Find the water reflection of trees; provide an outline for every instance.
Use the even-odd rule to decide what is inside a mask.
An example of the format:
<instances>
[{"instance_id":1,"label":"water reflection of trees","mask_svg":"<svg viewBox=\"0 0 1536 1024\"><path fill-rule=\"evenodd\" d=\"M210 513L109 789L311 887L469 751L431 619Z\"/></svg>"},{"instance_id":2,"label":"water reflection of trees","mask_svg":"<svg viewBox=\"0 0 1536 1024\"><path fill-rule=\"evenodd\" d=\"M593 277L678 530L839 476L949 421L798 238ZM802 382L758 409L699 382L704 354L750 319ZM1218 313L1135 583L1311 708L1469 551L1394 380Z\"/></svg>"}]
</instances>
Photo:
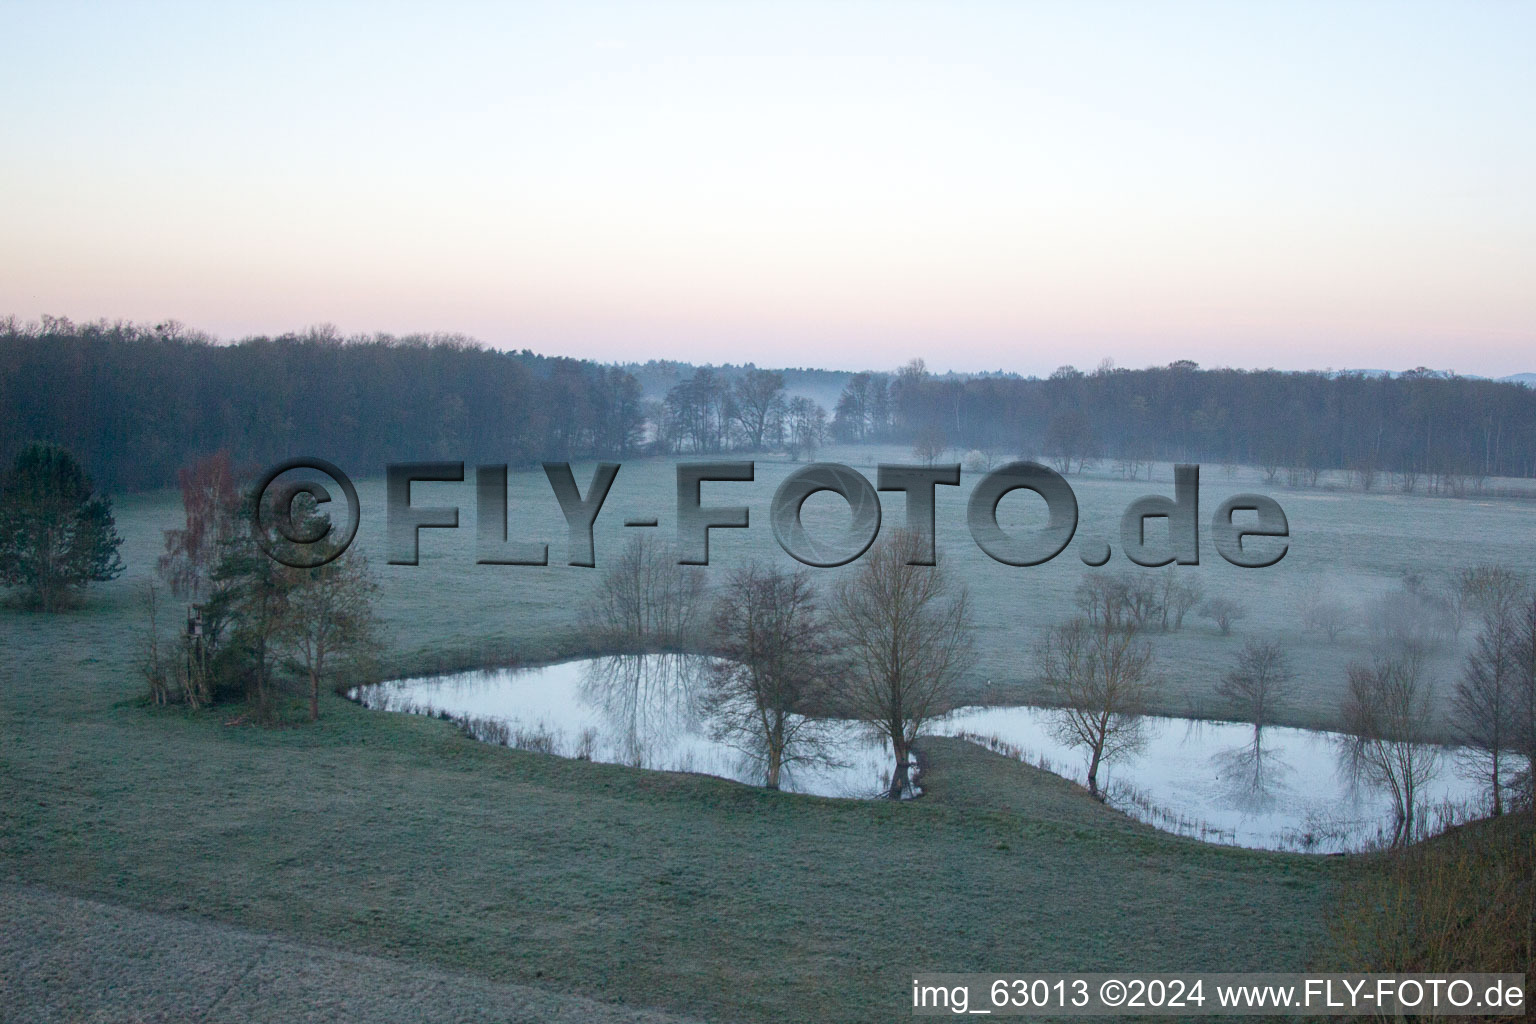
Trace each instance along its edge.
<instances>
[{"instance_id":1,"label":"water reflection of trees","mask_svg":"<svg viewBox=\"0 0 1536 1024\"><path fill-rule=\"evenodd\" d=\"M699 706L703 724L711 738L731 749L735 755L733 767L740 779L758 784L769 777L768 766L777 758L779 769L776 788L792 790L802 789L800 779L822 772L849 768L848 753L866 731L845 721L791 714L785 717L784 732L793 739L781 745L776 756L763 729L752 726L763 712L751 701L736 697L723 698L707 692ZM874 796L878 793L862 793L858 796Z\"/></svg>"},{"instance_id":2,"label":"water reflection of trees","mask_svg":"<svg viewBox=\"0 0 1536 1024\"><path fill-rule=\"evenodd\" d=\"M613 746L615 761L641 767L655 766L655 759L673 745L681 735L697 725L698 717L697 703L705 660L695 655L673 654L617 655L592 660L585 666L580 685L580 699L599 710L607 721L609 733L605 740Z\"/></svg>"},{"instance_id":3,"label":"water reflection of trees","mask_svg":"<svg viewBox=\"0 0 1536 1024\"><path fill-rule=\"evenodd\" d=\"M1283 778L1290 770L1288 765L1273 747L1265 744L1262 727L1254 727L1250 741L1218 752L1212 756L1212 764L1221 783L1226 800L1234 807L1250 813L1261 813L1276 809L1278 794L1284 789Z\"/></svg>"}]
</instances>

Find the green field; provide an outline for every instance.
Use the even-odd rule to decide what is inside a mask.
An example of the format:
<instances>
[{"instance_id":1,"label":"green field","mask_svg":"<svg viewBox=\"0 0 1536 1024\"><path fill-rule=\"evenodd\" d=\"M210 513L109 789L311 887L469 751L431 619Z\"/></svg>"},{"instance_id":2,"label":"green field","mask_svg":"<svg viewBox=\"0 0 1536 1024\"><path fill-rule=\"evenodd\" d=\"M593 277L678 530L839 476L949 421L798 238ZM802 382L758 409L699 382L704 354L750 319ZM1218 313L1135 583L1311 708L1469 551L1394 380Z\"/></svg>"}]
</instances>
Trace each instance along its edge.
<instances>
[{"instance_id":1,"label":"green field","mask_svg":"<svg viewBox=\"0 0 1536 1024\"><path fill-rule=\"evenodd\" d=\"M0 610L0 880L265 931L308 943L625 1004L723 1020L888 1020L903 1016L912 971L1302 969L1320 940L1341 861L1210 847L1135 824L1057 778L957 741L928 741L927 796L903 806L766 793L719 780L568 761L469 742L448 722L374 713L327 695L320 724L268 729L229 724L230 714L148 708L134 666L143 624L142 594L164 530L180 518L174 494L127 497L118 503L127 574L91 590L83 609L55 616ZM1293 530L1290 555L1273 570L1236 570L1206 542L1197 575L1208 591L1241 596L1252 612L1229 638L1200 618L1154 643L1168 687L1159 711L1214 713L1209 689L1247 635L1274 635L1290 649L1303 683L1291 724L1329 724L1348 661L1370 650L1359 629L1330 644L1298 629L1293 609L1306 592L1325 587L1362 604L1412 570L1431 574L1482 561L1536 569L1530 504L1276 490ZM513 474L513 532L551 541L551 568L475 566L473 483L420 485L415 503L461 505L459 531L423 531L419 567L384 565L382 481L362 481L362 544L382 577L387 664L400 673L584 653L574 611L598 572L564 566L564 525L542 474ZM1043 628L1065 617L1083 568L1072 549L1048 566L1021 570L990 562L965 533L963 488L939 491L940 558L970 585L978 612L977 663L967 686L974 699L1019 700L1037 693L1029 651ZM768 500L789 464L760 461L756 484L706 484L705 504L750 504L754 528L713 533L711 574L754 555L782 560L767 523ZM626 463L598 523L598 563L622 543L626 516L657 515L672 536L672 462ZM1154 482L1072 478L1084 511L1078 537L1115 539L1120 509L1143 492L1172 493L1166 465ZM1202 520L1228 492L1256 489L1255 479L1206 470ZM822 457L872 467L875 452L825 451ZM1004 519L1026 523L1023 498L1010 498ZM810 519L836 520L820 497L807 505ZM887 496L887 525L900 525L899 496Z\"/></svg>"},{"instance_id":2,"label":"green field","mask_svg":"<svg viewBox=\"0 0 1536 1024\"><path fill-rule=\"evenodd\" d=\"M1199 582L1208 595L1228 595L1249 610L1229 637L1192 612L1181 632L1151 635L1165 687L1155 711L1215 718L1225 710L1211 698L1212 687L1249 637L1275 638L1286 648L1298 676L1298 699L1281 713L1287 725L1332 726L1350 661L1370 656L1375 639L1358 623L1334 641L1301 628L1298 609L1307 596L1322 592L1359 611L1414 572L1435 583L1460 568L1490 561L1536 578L1536 502L1496 499L1479 501L1264 486L1257 471L1242 469L1230 480L1220 467L1202 467L1200 565L1152 571L1134 566L1119 553L1119 517L1133 499L1149 493L1172 494L1171 467L1163 463L1152 480L1125 481L1104 473L1070 477L1081 511L1077 534L1068 550L1043 567L1010 567L991 560L975 545L965 524L966 500L975 475L966 473L961 487L939 487L936 519L940 561L969 587L977 616L976 663L966 683L970 700L1024 704L1040 697L1031 651L1044 630L1072 615L1072 591L1087 572L1077 551L1086 542L1110 540L1117 552L1105 571L1178 572ZM386 587L385 616L396 666L414 671L508 659L535 661L587 651L574 614L605 563L638 529L622 527L626 517L656 516L662 540L675 537L675 461L637 460L624 463L596 525L597 570L567 566L565 523L542 472L511 474L510 535L550 543L549 567L476 566L473 468L464 484L424 483L414 487L416 505L453 504L460 508L460 529L421 531L419 566L385 565L383 480L359 483L363 515L358 544L371 555ZM1258 570L1234 568L1214 552L1209 519L1224 498L1250 490L1270 493L1286 511L1292 535L1288 555L1276 566ZM758 460L753 483L707 483L702 503L751 507L751 529L711 531L711 577L753 558L796 566L776 545L767 515L774 488L796 466L781 459ZM132 577L152 566L159 530L180 514L169 496L134 501L123 518L132 529L129 576L100 591L133 589ZM1004 499L998 516L1005 528L1029 529L1044 524L1043 502L1022 490ZM877 461L909 462L908 451L867 448L828 448L819 457L853 465L873 480ZM807 528L839 531L849 520L841 499L822 493L806 502ZM1459 668L1459 652L1448 644L1431 665L1445 695ZM905 521L902 495L885 494L884 527L898 527ZM847 569L812 569L817 580L828 584ZM573 467L581 488L591 479L590 464ZM140 533L140 516L157 520Z\"/></svg>"}]
</instances>

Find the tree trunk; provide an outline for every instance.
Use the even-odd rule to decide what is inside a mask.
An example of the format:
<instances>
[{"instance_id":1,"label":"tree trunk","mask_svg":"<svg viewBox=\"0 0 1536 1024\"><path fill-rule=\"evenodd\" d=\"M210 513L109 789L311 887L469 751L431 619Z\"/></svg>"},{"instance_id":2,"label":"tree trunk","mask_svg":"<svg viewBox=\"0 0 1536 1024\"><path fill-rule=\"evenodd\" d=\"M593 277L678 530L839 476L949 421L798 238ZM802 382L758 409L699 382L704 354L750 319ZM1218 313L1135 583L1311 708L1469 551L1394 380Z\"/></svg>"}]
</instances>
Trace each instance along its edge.
<instances>
[{"instance_id":1,"label":"tree trunk","mask_svg":"<svg viewBox=\"0 0 1536 1024\"><path fill-rule=\"evenodd\" d=\"M778 790L780 786L780 778L782 763L782 744L770 742L767 754L767 767L766 788L770 790Z\"/></svg>"},{"instance_id":2,"label":"tree trunk","mask_svg":"<svg viewBox=\"0 0 1536 1024\"><path fill-rule=\"evenodd\" d=\"M1097 775L1102 757L1102 744L1094 746L1088 771L1087 780L1090 793L1093 798L1102 802L1104 798L1098 787Z\"/></svg>"},{"instance_id":3,"label":"tree trunk","mask_svg":"<svg viewBox=\"0 0 1536 1024\"><path fill-rule=\"evenodd\" d=\"M1492 813L1494 817L1501 816L1503 812L1500 788L1500 775L1499 771L1500 753L1496 743L1491 754L1492 760L1491 782L1492 786Z\"/></svg>"},{"instance_id":4,"label":"tree trunk","mask_svg":"<svg viewBox=\"0 0 1536 1024\"><path fill-rule=\"evenodd\" d=\"M310 721L317 721L319 716L319 705L318 701L319 679L317 673L311 670L310 674L311 682Z\"/></svg>"},{"instance_id":5,"label":"tree trunk","mask_svg":"<svg viewBox=\"0 0 1536 1024\"><path fill-rule=\"evenodd\" d=\"M904 744L898 741L893 741L896 763L891 778L890 787L887 794L889 799L899 800L908 787L909 763L909 753Z\"/></svg>"}]
</instances>

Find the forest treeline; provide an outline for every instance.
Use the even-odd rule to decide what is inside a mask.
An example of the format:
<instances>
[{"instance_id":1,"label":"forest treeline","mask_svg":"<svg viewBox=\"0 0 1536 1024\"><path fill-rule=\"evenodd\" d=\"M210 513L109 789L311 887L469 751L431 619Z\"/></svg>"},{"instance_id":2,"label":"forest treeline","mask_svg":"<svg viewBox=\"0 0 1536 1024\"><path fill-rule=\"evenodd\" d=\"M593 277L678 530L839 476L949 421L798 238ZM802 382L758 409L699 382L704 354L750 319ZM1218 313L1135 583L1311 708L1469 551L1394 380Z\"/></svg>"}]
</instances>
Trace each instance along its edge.
<instances>
[{"instance_id":1,"label":"forest treeline","mask_svg":"<svg viewBox=\"0 0 1536 1024\"><path fill-rule=\"evenodd\" d=\"M1312 485L1326 472L1347 471L1358 486L1460 493L1478 490L1490 476L1536 477L1536 391L1522 385L1416 370L1394 375L1201 369L1187 360L1149 369L1059 369L1048 377L934 375L918 359L891 373L838 374L815 384L843 383L829 411L791 373L746 367L606 366L589 361L489 349L459 335L341 337L327 329L220 344L172 323L150 327L46 318L31 325L0 319L0 458L10 458L28 439L50 440L74 450L96 480L110 489L166 486L197 456L228 449L244 464L263 465L296 454L318 454L366 473L392 461L432 458L525 465L541 460L784 450L810 458L823 440L907 444L929 460L979 451L992 458L1037 457L1069 472L1107 460L1129 476L1154 460L1259 465L1272 481ZM676 379L661 397L648 399L633 369L658 370Z\"/></svg>"},{"instance_id":2,"label":"forest treeline","mask_svg":"<svg viewBox=\"0 0 1536 1024\"><path fill-rule=\"evenodd\" d=\"M1133 475L1138 464L1158 460L1254 465L1292 485L1314 485L1323 472L1348 470L1360 486L1459 493L1479 488L1489 476L1536 476L1536 392L1522 385L1446 375L1421 368L1392 376L1351 373L1203 370L1186 360L1135 371L1105 366L1087 373L1065 366L1045 379L980 378L967 380L935 379L914 362L893 375L860 375L852 378L837 406L832 434L848 439L916 439L920 451L944 447L992 452L1014 450L1047 457L1065 472L1106 458Z\"/></svg>"},{"instance_id":3,"label":"forest treeline","mask_svg":"<svg viewBox=\"0 0 1536 1024\"><path fill-rule=\"evenodd\" d=\"M1105 461L1130 477L1156 460L1259 466L1271 481L1310 487L1329 471L1346 471L1359 487L1458 494L1478 491L1491 476L1536 476L1536 392L1522 384L1453 376L1421 368L1398 374L1202 370L1188 360L1138 371L1103 366L1090 373L1066 365L1044 379L1007 375L934 375L917 359L896 371L845 374L825 433L836 442L910 444L918 457L930 461L980 451L986 464L1020 455L1045 459L1066 473ZM795 445L807 419L804 395L785 400L786 372L743 367L698 367L683 376L677 364L666 364L678 380L647 412L654 443L663 451L699 454Z\"/></svg>"},{"instance_id":4,"label":"forest treeline","mask_svg":"<svg viewBox=\"0 0 1536 1024\"><path fill-rule=\"evenodd\" d=\"M226 449L243 465L262 466L299 454L322 456L359 475L381 471L387 462L425 459L522 464L545 458L624 457L643 441L644 414L639 386L631 374L587 361L491 350L456 335L342 338L327 330L220 344L173 324L144 327L119 323L78 325L47 317L37 325L0 322L0 457L9 458L29 439L51 440L73 450L97 482L112 490L174 485L178 469L207 454Z\"/></svg>"}]
</instances>

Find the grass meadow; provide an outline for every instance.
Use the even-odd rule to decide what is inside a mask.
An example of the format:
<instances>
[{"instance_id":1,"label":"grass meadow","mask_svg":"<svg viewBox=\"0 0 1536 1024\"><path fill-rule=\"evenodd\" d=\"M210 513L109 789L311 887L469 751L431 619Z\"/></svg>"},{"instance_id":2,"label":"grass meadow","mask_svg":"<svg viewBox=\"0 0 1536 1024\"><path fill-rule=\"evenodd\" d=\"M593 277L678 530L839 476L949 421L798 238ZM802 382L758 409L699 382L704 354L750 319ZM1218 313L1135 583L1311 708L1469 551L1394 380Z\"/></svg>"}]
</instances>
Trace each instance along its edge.
<instances>
[{"instance_id":1,"label":"grass meadow","mask_svg":"<svg viewBox=\"0 0 1536 1024\"><path fill-rule=\"evenodd\" d=\"M774 794L712 778L644 772L476 744L446 721L371 712L326 694L319 724L265 729L240 724L226 708L203 713L148 707L135 669L144 623L143 593L166 529L180 520L179 497L170 492L122 497L117 507L127 574L90 590L83 608L58 615L0 609L0 869L8 879L125 905L232 923L318 944L709 1019L877 1021L903 1016L913 971L1142 970L1299 970L1311 964L1345 860L1212 847L1136 824L1053 776L957 740L928 741L925 798L903 805ZM1488 560L1532 572L1534 504L1269 488L1290 517L1291 551L1276 568L1241 571L1218 558L1209 538L1209 515L1227 494L1261 488L1253 471L1203 470L1201 566L1178 569L1250 609L1230 637L1194 615L1180 632L1154 637L1167 714L1217 714L1211 687L1249 635L1275 636L1290 652L1301 684L1287 724L1330 725L1348 661L1369 654L1370 639L1356 627L1332 642L1300 630L1295 609L1309 593L1330 592L1361 606L1412 571L1432 575ZM550 543L551 567L475 566L473 483L417 485L415 505L458 504L460 529L422 531L420 566L385 565L383 481L358 477L364 516L358 539L382 579L383 665L394 675L587 653L575 612L601 571L565 566L565 526L542 472L512 474L511 532ZM964 522L967 482L938 492L939 559L970 587L977 612L977 660L967 684L970 699L1015 703L1038 694L1030 651L1044 628L1067 617L1083 567L1073 547L1047 566L1017 569L992 562L971 541ZM711 533L712 576L757 556L785 564L766 517L774 487L794 466L760 459L754 484L706 484L704 504L750 505L753 527ZM657 516L668 540L676 522L673 461L626 462L597 524L598 567L624 543L626 517ZM1078 540L1110 540L1118 549L1120 511L1142 493L1172 493L1170 467L1158 466L1154 481L1071 477L1082 511ZM901 450L829 449L820 457L873 472L875 461L909 461ZM806 504L809 528L838 528L836 500L821 495ZM1004 526L1030 524L1029 495L1004 500ZM887 526L901 525L901 495L885 495ZM1448 689L1455 654L1437 663Z\"/></svg>"},{"instance_id":2,"label":"grass meadow","mask_svg":"<svg viewBox=\"0 0 1536 1024\"><path fill-rule=\"evenodd\" d=\"M1216 682L1251 636L1279 640L1297 673L1297 698L1281 712L1285 724L1314 728L1333 725L1349 662L1369 657L1376 641L1362 623L1354 623L1334 641L1302 627L1299 608L1313 595L1326 595L1360 613L1413 572L1434 584L1460 568L1490 561L1536 578L1536 502L1505 499L1469 500L1325 489L1294 490L1263 484L1257 470L1201 467L1201 565L1149 570L1134 565L1119 551L1119 520L1126 506L1145 493L1172 495L1172 467L1161 463L1150 480L1127 481L1103 472L1070 477L1080 508L1079 528L1069 548L1045 566L1013 567L991 560L973 541L965 522L966 500L978 474L963 473L961 487L937 487L936 523L940 563L968 586L976 609L976 662L966 682L968 700L1018 704L1040 699L1032 649L1045 630L1072 615L1074 588L1090 571L1177 572L1197 581L1208 595L1239 600L1249 613L1224 637L1213 623L1192 611L1180 632L1150 634L1164 687L1156 712L1218 718L1225 710L1211 696ZM588 652L575 615L609 558L635 533L675 538L675 460L636 460L625 463L596 522L596 570L566 565L566 525L542 471L512 473L509 485L509 536L550 543L549 567L475 565L473 467L462 484L422 483L413 488L414 504L459 506L458 530L421 530L419 566L386 565L383 480L370 478L358 484L363 514L357 543L369 554L385 585L384 615L394 664L409 672L504 660L535 661ZM711 531L709 575L716 578L754 558L795 567L774 539L767 511L776 486L797 466L781 459L758 459L753 483L705 483L703 505L748 505L752 527ZM1291 534L1288 553L1279 564L1262 570L1233 567L1216 553L1208 524L1216 507L1233 493L1270 493L1287 513ZM998 518L1006 529L1028 530L1044 525L1044 502L1020 490L1003 499ZM904 449L828 448L818 457L854 466L873 481L878 462L911 462ZM841 499L823 492L806 501L807 530L836 534L850 518ZM135 542L129 576L111 585L120 590L152 565L160 523ZM131 517L156 516L169 526L180 513L173 496L133 501ZM1460 646L1449 642L1431 666L1445 697L1460 665ZM1116 551L1102 571L1086 568L1077 551L1107 541ZM904 524L904 498L898 493L885 493L882 529ZM808 571L825 586L857 565ZM626 518L657 517L656 529L625 528ZM584 490L591 479L591 465L575 465L576 480Z\"/></svg>"}]
</instances>

